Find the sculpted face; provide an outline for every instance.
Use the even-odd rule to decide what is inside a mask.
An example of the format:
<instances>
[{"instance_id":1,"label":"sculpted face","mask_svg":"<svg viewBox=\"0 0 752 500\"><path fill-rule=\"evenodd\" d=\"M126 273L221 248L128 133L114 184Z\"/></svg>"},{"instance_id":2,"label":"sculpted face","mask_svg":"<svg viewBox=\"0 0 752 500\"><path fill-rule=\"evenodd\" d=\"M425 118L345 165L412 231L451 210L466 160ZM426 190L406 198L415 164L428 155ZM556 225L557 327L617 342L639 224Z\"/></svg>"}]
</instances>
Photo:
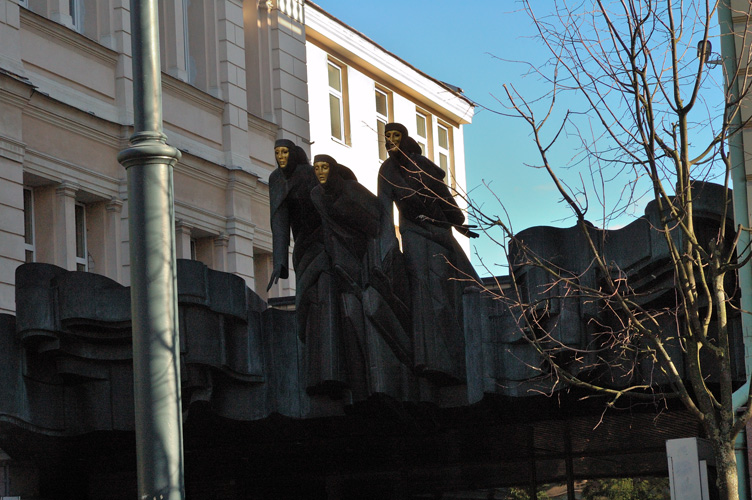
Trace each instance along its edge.
<instances>
[{"instance_id":1,"label":"sculpted face","mask_svg":"<svg viewBox=\"0 0 752 500\"><path fill-rule=\"evenodd\" d=\"M390 130L385 133L386 143L387 150L393 150L398 149L400 143L402 138L402 133L397 130Z\"/></svg>"},{"instance_id":2,"label":"sculpted face","mask_svg":"<svg viewBox=\"0 0 752 500\"><path fill-rule=\"evenodd\" d=\"M281 168L286 168L289 158L289 148L282 146L275 148L275 157L278 164Z\"/></svg>"},{"instance_id":3,"label":"sculpted face","mask_svg":"<svg viewBox=\"0 0 752 500\"><path fill-rule=\"evenodd\" d=\"M314 172L321 185L327 182L330 170L330 166L328 162L321 161L314 163Z\"/></svg>"}]
</instances>

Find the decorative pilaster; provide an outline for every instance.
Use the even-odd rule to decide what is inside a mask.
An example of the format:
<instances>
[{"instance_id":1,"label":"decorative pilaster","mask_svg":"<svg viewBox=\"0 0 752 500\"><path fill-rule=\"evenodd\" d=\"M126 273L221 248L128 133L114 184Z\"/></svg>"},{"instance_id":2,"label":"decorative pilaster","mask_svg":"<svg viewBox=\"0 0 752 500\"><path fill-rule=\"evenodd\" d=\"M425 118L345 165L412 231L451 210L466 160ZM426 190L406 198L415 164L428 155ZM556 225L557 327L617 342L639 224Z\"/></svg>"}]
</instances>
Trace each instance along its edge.
<instances>
[{"instance_id":1,"label":"decorative pilaster","mask_svg":"<svg viewBox=\"0 0 752 500\"><path fill-rule=\"evenodd\" d=\"M121 224L123 201L113 197L105 206L106 213L104 246L106 267L105 272L106 276L118 282L122 282L122 235Z\"/></svg>"},{"instance_id":2,"label":"decorative pilaster","mask_svg":"<svg viewBox=\"0 0 752 500\"><path fill-rule=\"evenodd\" d=\"M256 290L254 274L254 247L255 225L252 221L251 197L257 187L258 178L241 170L235 170L230 172L229 178L226 190L227 215L226 232L228 238L226 271L241 276L252 290Z\"/></svg>"},{"instance_id":3,"label":"decorative pilaster","mask_svg":"<svg viewBox=\"0 0 752 500\"><path fill-rule=\"evenodd\" d=\"M76 194L80 187L77 183L65 181L55 189L55 209L53 213L54 221L53 227L54 235L54 264L69 270L76 270L76 238L75 215L75 200Z\"/></svg>"},{"instance_id":4,"label":"decorative pilaster","mask_svg":"<svg viewBox=\"0 0 752 500\"><path fill-rule=\"evenodd\" d=\"M214 239L214 253L213 255L214 269L218 271L227 271L227 256L229 241L229 235L222 233Z\"/></svg>"},{"instance_id":5,"label":"decorative pilaster","mask_svg":"<svg viewBox=\"0 0 752 500\"><path fill-rule=\"evenodd\" d=\"M280 129L278 137L291 139L308 151L310 136L308 109L308 96L304 16L304 2L300 0L275 0L275 8L270 13L272 64L272 75L274 114Z\"/></svg>"},{"instance_id":6,"label":"decorative pilaster","mask_svg":"<svg viewBox=\"0 0 752 500\"><path fill-rule=\"evenodd\" d=\"M23 157L26 149L22 143L0 136L0 184L5 192L14 194L8 197L0 206L0 220L5 222L0 228L0 237L7 251L0 255L0 268L11 272L0 273L0 313L15 313L15 268L24 263L25 257L24 244ZM0 135L4 131L0 125Z\"/></svg>"},{"instance_id":7,"label":"decorative pilaster","mask_svg":"<svg viewBox=\"0 0 752 500\"><path fill-rule=\"evenodd\" d=\"M181 259L192 259L190 245L193 226L182 220L177 220L175 223L175 238L176 258Z\"/></svg>"},{"instance_id":8,"label":"decorative pilaster","mask_svg":"<svg viewBox=\"0 0 752 500\"><path fill-rule=\"evenodd\" d=\"M233 168L240 168L247 171L252 171L248 141L248 120L245 48L242 0L217 0L217 26L219 61L219 84L224 104L222 131L222 140L226 166Z\"/></svg>"},{"instance_id":9,"label":"decorative pilaster","mask_svg":"<svg viewBox=\"0 0 752 500\"><path fill-rule=\"evenodd\" d=\"M0 15L0 38L3 42L0 45L0 65L4 70L17 75L24 76L24 69L21 55L20 38L20 8L17 2L13 1L4 0L1 7L4 11L4 15Z\"/></svg>"},{"instance_id":10,"label":"decorative pilaster","mask_svg":"<svg viewBox=\"0 0 752 500\"><path fill-rule=\"evenodd\" d=\"M49 3L49 15L52 20L72 29L74 28L72 14L70 10L71 1L67 0L51 0Z\"/></svg>"}]
</instances>

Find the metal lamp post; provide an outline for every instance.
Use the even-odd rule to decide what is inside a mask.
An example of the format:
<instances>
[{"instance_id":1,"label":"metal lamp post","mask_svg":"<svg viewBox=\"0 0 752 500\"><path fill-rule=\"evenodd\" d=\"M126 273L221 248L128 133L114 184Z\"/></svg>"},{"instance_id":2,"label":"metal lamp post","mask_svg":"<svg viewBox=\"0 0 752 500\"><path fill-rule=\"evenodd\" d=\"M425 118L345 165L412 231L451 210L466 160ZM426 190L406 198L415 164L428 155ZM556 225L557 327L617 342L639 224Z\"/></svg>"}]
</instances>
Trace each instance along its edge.
<instances>
[{"instance_id":1,"label":"metal lamp post","mask_svg":"<svg viewBox=\"0 0 752 500\"><path fill-rule=\"evenodd\" d=\"M179 362L180 353L177 314L177 295L173 195L173 167L181 157L179 151L167 145L162 129L161 76L159 50L157 0L131 0L134 107L134 133L130 139L130 147L120 152L117 159L127 170L128 188L129 223L135 414L139 500L178 500L184 498L183 457Z\"/></svg>"}]
</instances>

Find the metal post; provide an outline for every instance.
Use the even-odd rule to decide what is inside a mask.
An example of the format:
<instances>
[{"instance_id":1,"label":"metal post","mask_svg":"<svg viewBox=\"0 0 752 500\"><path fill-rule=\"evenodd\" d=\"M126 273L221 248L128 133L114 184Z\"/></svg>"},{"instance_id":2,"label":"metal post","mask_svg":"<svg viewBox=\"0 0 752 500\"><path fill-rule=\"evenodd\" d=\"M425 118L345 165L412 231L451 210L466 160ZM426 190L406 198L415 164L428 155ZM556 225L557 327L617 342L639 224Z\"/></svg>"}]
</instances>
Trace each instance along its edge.
<instances>
[{"instance_id":1,"label":"metal post","mask_svg":"<svg viewBox=\"0 0 752 500\"><path fill-rule=\"evenodd\" d=\"M161 74L159 52L157 0L131 0L134 104L134 133L130 140L130 147L120 152L117 160L127 169L128 189L130 254L135 416L139 500L180 500L184 498L182 427L180 393L179 356L172 169L181 156L175 148L166 145L166 137L162 132Z\"/></svg>"},{"instance_id":2,"label":"metal post","mask_svg":"<svg viewBox=\"0 0 752 500\"><path fill-rule=\"evenodd\" d=\"M733 206L735 223L746 228L750 226L750 211L747 188L747 177L745 165L745 154L742 133L741 108L735 114L731 123L729 143L729 155L731 163L731 175L733 191ZM726 86L725 90L736 103L740 98L738 83L739 79L733 17L730 0L722 0L718 5L718 15L721 34L721 49ZM745 352L745 365L747 382L740 388L736 390L733 396L735 409L745 404L748 398L752 361L750 354L752 350L752 318L748 312L752 310L752 265L748 263L738 271L742 317L742 328ZM748 479L749 475L747 467L745 430L736 439L737 459L737 467L739 482L739 499L749 499ZM737 247L742 250L747 249L750 242L750 233L742 228ZM746 76L746 67L743 72Z\"/></svg>"},{"instance_id":3,"label":"metal post","mask_svg":"<svg viewBox=\"0 0 752 500\"><path fill-rule=\"evenodd\" d=\"M567 420L565 430L565 451L566 455L565 460L567 484L567 500L575 500L576 498L574 479L573 453L572 448L572 441L570 424Z\"/></svg>"}]
</instances>

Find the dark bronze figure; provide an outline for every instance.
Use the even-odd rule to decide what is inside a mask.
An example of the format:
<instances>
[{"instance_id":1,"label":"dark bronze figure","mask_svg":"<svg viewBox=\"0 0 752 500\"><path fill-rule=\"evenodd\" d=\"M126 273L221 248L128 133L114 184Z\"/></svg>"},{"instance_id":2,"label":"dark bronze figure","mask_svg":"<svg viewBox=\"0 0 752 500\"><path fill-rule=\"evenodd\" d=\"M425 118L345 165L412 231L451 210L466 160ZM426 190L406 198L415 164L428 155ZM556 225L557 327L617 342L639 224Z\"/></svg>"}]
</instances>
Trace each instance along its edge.
<instances>
[{"instance_id":1,"label":"dark bronze figure","mask_svg":"<svg viewBox=\"0 0 752 500\"><path fill-rule=\"evenodd\" d=\"M444 181L445 172L421 154L420 146L409 136L406 127L397 123L389 123L385 129L389 157L380 167L378 183L378 197L391 225L394 203L399 211L399 225L410 291L410 303L412 318L413 362L415 371L440 386L461 383L466 379L462 302L462 290L477 276L469 261L452 234L452 227L465 234L474 236L464 224L464 214L455 201Z\"/></svg>"},{"instance_id":2,"label":"dark bronze figure","mask_svg":"<svg viewBox=\"0 0 752 500\"><path fill-rule=\"evenodd\" d=\"M340 323L347 366L354 399L362 399L373 393L380 393L398 397L406 397L405 389L411 376L405 364L401 363L396 354L379 331L378 327L388 325L388 335L406 337L405 331L383 296L391 296L392 288L383 271L379 235L386 216L377 198L357 181L353 173L330 156L318 154L314 159L314 171L320 184L311 191L311 198L322 219L325 247L333 265L338 299ZM392 246L397 247L394 231L390 230Z\"/></svg>"},{"instance_id":3,"label":"dark bronze figure","mask_svg":"<svg viewBox=\"0 0 752 500\"><path fill-rule=\"evenodd\" d=\"M295 243L293 253L293 265L296 275L296 303L298 334L306 345L307 384L309 393L324 392L334 396L339 395L347 384L342 361L341 344L332 271L329 258L324 248L323 233L321 219L311 200L310 192L318 183L304 151L290 140L282 139L275 142L275 157L279 167L270 176L269 183L273 240L273 271L268 285L268 289L281 278L288 278L288 255L291 231Z\"/></svg>"}]
</instances>

